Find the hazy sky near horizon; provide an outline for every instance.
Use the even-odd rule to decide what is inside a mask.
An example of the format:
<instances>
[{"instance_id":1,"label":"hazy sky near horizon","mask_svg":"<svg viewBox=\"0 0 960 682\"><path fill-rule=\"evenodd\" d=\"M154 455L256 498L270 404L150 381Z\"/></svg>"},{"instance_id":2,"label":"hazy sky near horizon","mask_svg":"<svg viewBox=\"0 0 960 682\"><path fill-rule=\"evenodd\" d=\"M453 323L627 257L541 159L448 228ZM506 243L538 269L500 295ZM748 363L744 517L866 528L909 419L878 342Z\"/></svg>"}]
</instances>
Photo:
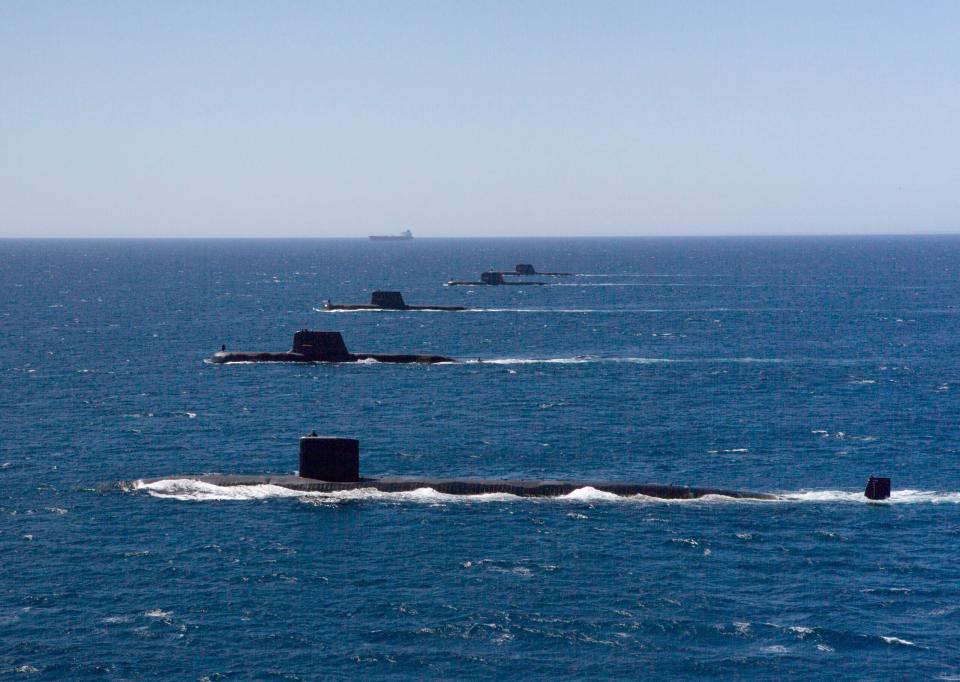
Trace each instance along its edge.
<instances>
[{"instance_id":1,"label":"hazy sky near horizon","mask_svg":"<svg viewBox=\"0 0 960 682\"><path fill-rule=\"evenodd\" d=\"M0 236L361 236L410 228L419 236L609 235L960 232L960 2L338 2L37 2L0 3Z\"/></svg>"}]
</instances>

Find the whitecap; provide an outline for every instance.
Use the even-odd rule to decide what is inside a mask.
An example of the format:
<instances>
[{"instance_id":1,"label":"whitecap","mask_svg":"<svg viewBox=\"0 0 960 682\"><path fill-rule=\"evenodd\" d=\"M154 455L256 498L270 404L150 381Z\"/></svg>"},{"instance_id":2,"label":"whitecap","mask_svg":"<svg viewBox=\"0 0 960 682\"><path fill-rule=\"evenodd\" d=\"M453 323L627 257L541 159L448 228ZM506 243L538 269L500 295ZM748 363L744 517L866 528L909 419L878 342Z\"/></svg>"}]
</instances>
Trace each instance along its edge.
<instances>
[{"instance_id":1,"label":"whitecap","mask_svg":"<svg viewBox=\"0 0 960 682\"><path fill-rule=\"evenodd\" d=\"M780 493L784 501L824 503L840 502L847 503L914 504L926 503L935 504L960 504L960 492L945 492L904 489L893 491L888 500L880 501L869 500L862 492L836 490L804 491L789 493Z\"/></svg>"},{"instance_id":2,"label":"whitecap","mask_svg":"<svg viewBox=\"0 0 960 682\"><path fill-rule=\"evenodd\" d=\"M472 495L453 495L439 492L428 487L402 492L386 492L371 488L361 488L331 492L301 491L270 484L222 486L192 479L167 479L148 483L139 480L133 484L133 490L144 490L154 497L187 501L237 501L260 500L275 498L303 498L320 503L332 503L352 501L368 501L415 502L433 504L452 502L489 502L518 500L518 496L506 493L488 493Z\"/></svg>"},{"instance_id":3,"label":"whitecap","mask_svg":"<svg viewBox=\"0 0 960 682\"><path fill-rule=\"evenodd\" d=\"M190 501L239 500L258 500L276 497L302 497L305 493L274 485L268 484L229 486L220 486L192 479L165 479L149 483L137 480L133 486L133 490L144 490L154 497Z\"/></svg>"},{"instance_id":4,"label":"whitecap","mask_svg":"<svg viewBox=\"0 0 960 682\"><path fill-rule=\"evenodd\" d=\"M625 499L621 496L609 492L601 491L589 486L586 486L572 491L565 495L560 496L556 499L579 501L619 501Z\"/></svg>"},{"instance_id":5,"label":"whitecap","mask_svg":"<svg viewBox=\"0 0 960 682\"><path fill-rule=\"evenodd\" d=\"M173 615L173 611L166 611L159 609L153 609L144 612L143 614L145 617L165 619L169 619Z\"/></svg>"},{"instance_id":6,"label":"whitecap","mask_svg":"<svg viewBox=\"0 0 960 682\"><path fill-rule=\"evenodd\" d=\"M945 492L910 490L894 491L888 500L878 502L867 499L862 492L834 490L784 492L774 499L738 498L717 494L711 494L696 498L660 498L640 494L623 496L586 486L556 497L523 497L507 493L486 493L470 495L458 495L443 493L428 487L402 492L384 492L371 487L329 492L295 490L272 484L221 486L194 479L165 479L151 482L135 481L124 489L146 492L153 497L186 501L246 501L279 498L302 498L319 504L355 501L377 501L437 504L442 503L532 501L612 502L668 505L673 504L692 504L696 505L731 504L837 503L880 504L960 504L960 492ZM751 539L749 533L742 537L738 534L741 539Z\"/></svg>"},{"instance_id":7,"label":"whitecap","mask_svg":"<svg viewBox=\"0 0 960 682\"><path fill-rule=\"evenodd\" d=\"M664 358L640 357L602 357L590 355L547 358L493 358L485 359L481 358L464 360L464 364L518 365L537 364L575 364L598 363L628 363L645 364L668 363L675 362L675 360Z\"/></svg>"}]
</instances>

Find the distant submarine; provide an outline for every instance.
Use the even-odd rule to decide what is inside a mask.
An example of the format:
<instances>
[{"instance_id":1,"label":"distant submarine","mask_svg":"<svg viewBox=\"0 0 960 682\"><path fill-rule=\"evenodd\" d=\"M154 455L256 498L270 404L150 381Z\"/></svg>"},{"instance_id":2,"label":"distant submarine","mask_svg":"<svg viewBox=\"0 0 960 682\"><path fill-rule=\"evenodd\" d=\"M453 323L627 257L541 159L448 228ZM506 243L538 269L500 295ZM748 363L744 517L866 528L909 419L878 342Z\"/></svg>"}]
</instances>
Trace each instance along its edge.
<instances>
[{"instance_id":1,"label":"distant submarine","mask_svg":"<svg viewBox=\"0 0 960 682\"><path fill-rule=\"evenodd\" d=\"M404 492L425 488L452 495L471 495L495 493L505 493L523 497L558 497L586 487L622 496L640 495L665 499L695 499L710 495L741 499L774 500L783 498L774 494L695 487L646 484L612 481L550 480L443 479L413 477L361 477L359 465L359 441L351 438L325 437L313 433L300 439L298 475L192 475L175 477L222 486L259 485L268 484L304 492L331 492L372 488L384 492ZM882 500L890 496L890 479L870 477L865 494L870 500ZM144 480L149 483L171 478L165 477Z\"/></svg>"},{"instance_id":2,"label":"distant submarine","mask_svg":"<svg viewBox=\"0 0 960 682\"><path fill-rule=\"evenodd\" d=\"M514 271L502 271L501 274L508 275L531 276L535 275L550 276L570 276L574 273L564 272L538 272L532 264L526 263L517 264Z\"/></svg>"},{"instance_id":3,"label":"distant submarine","mask_svg":"<svg viewBox=\"0 0 960 682\"><path fill-rule=\"evenodd\" d=\"M517 281L508 281L504 279L504 273L495 271L490 271L482 273L479 281L450 280L444 286L450 286L501 285L525 286L536 285L545 285L545 282Z\"/></svg>"},{"instance_id":4,"label":"distant submarine","mask_svg":"<svg viewBox=\"0 0 960 682\"><path fill-rule=\"evenodd\" d=\"M329 311L338 310L386 310L409 311L462 311L467 309L462 306L426 305L407 305L403 299L401 292L391 291L378 291L372 292L370 304L334 304L328 300L324 305L324 309Z\"/></svg>"},{"instance_id":5,"label":"distant submarine","mask_svg":"<svg viewBox=\"0 0 960 682\"><path fill-rule=\"evenodd\" d=\"M211 357L209 361L216 364L260 362L289 362L312 363L320 362L345 363L372 360L385 363L430 363L457 362L450 358L434 355L360 353L349 353L340 332L326 331L313 331L304 329L294 333L292 350L285 352L259 352L227 351L225 346Z\"/></svg>"}]
</instances>

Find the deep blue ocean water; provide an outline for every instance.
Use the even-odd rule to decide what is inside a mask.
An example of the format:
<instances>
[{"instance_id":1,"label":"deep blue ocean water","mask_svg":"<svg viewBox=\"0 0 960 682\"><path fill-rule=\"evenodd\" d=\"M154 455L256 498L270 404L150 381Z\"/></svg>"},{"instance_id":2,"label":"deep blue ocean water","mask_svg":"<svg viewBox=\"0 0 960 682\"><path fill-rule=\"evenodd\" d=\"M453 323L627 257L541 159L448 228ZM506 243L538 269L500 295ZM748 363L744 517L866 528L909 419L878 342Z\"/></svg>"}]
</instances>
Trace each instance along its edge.
<instances>
[{"instance_id":1,"label":"deep blue ocean water","mask_svg":"<svg viewBox=\"0 0 960 682\"><path fill-rule=\"evenodd\" d=\"M727 239L311 241L0 241L0 676L35 679L491 679L783 678L960 679L960 237ZM311 430L360 438L364 473L485 477L604 478L782 492L792 499L779 502L610 500L587 492L559 500L449 498L433 493L285 496L269 488L220 489L174 482L176 473L294 471L299 437ZM211 365L203 362L224 343L237 350L286 350L295 329L340 329L352 351L440 353L471 361L453 365ZM544 287L443 287L442 282L520 263L581 273ZM478 311L323 313L322 301L365 302L374 288L401 289L409 303L467 304ZM889 504L866 504L861 492L870 474L892 476L895 493ZM150 488L109 484L151 477L170 478Z\"/></svg>"}]
</instances>

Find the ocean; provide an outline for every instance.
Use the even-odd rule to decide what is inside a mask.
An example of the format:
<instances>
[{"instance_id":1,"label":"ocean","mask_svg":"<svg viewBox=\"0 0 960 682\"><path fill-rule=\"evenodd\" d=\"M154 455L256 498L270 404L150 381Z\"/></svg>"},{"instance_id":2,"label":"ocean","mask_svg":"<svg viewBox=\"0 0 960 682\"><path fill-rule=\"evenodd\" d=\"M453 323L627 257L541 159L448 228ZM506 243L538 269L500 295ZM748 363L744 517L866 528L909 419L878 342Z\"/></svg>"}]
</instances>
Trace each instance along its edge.
<instances>
[{"instance_id":1,"label":"ocean","mask_svg":"<svg viewBox=\"0 0 960 682\"><path fill-rule=\"evenodd\" d=\"M0 677L85 680L530 679L960 679L960 237L763 238L364 240L0 241ZM427 489L409 493L296 494L266 485L227 489L177 479L181 474L294 472L299 437L311 431L360 439L362 473L459 477L608 479L783 493L781 501L622 499L585 489L560 499L446 496ZM341 330L351 351L443 354L463 362L438 365L213 365L203 361L219 349L285 351L300 328ZM374 289L399 289L410 304L468 305L467 312L323 312L323 302L364 303ZM474 279L484 270L510 270L517 262L576 275L533 279L549 286L443 287L447 279ZM885 503L869 504L861 493L869 475L891 476L895 494Z\"/></svg>"}]
</instances>

